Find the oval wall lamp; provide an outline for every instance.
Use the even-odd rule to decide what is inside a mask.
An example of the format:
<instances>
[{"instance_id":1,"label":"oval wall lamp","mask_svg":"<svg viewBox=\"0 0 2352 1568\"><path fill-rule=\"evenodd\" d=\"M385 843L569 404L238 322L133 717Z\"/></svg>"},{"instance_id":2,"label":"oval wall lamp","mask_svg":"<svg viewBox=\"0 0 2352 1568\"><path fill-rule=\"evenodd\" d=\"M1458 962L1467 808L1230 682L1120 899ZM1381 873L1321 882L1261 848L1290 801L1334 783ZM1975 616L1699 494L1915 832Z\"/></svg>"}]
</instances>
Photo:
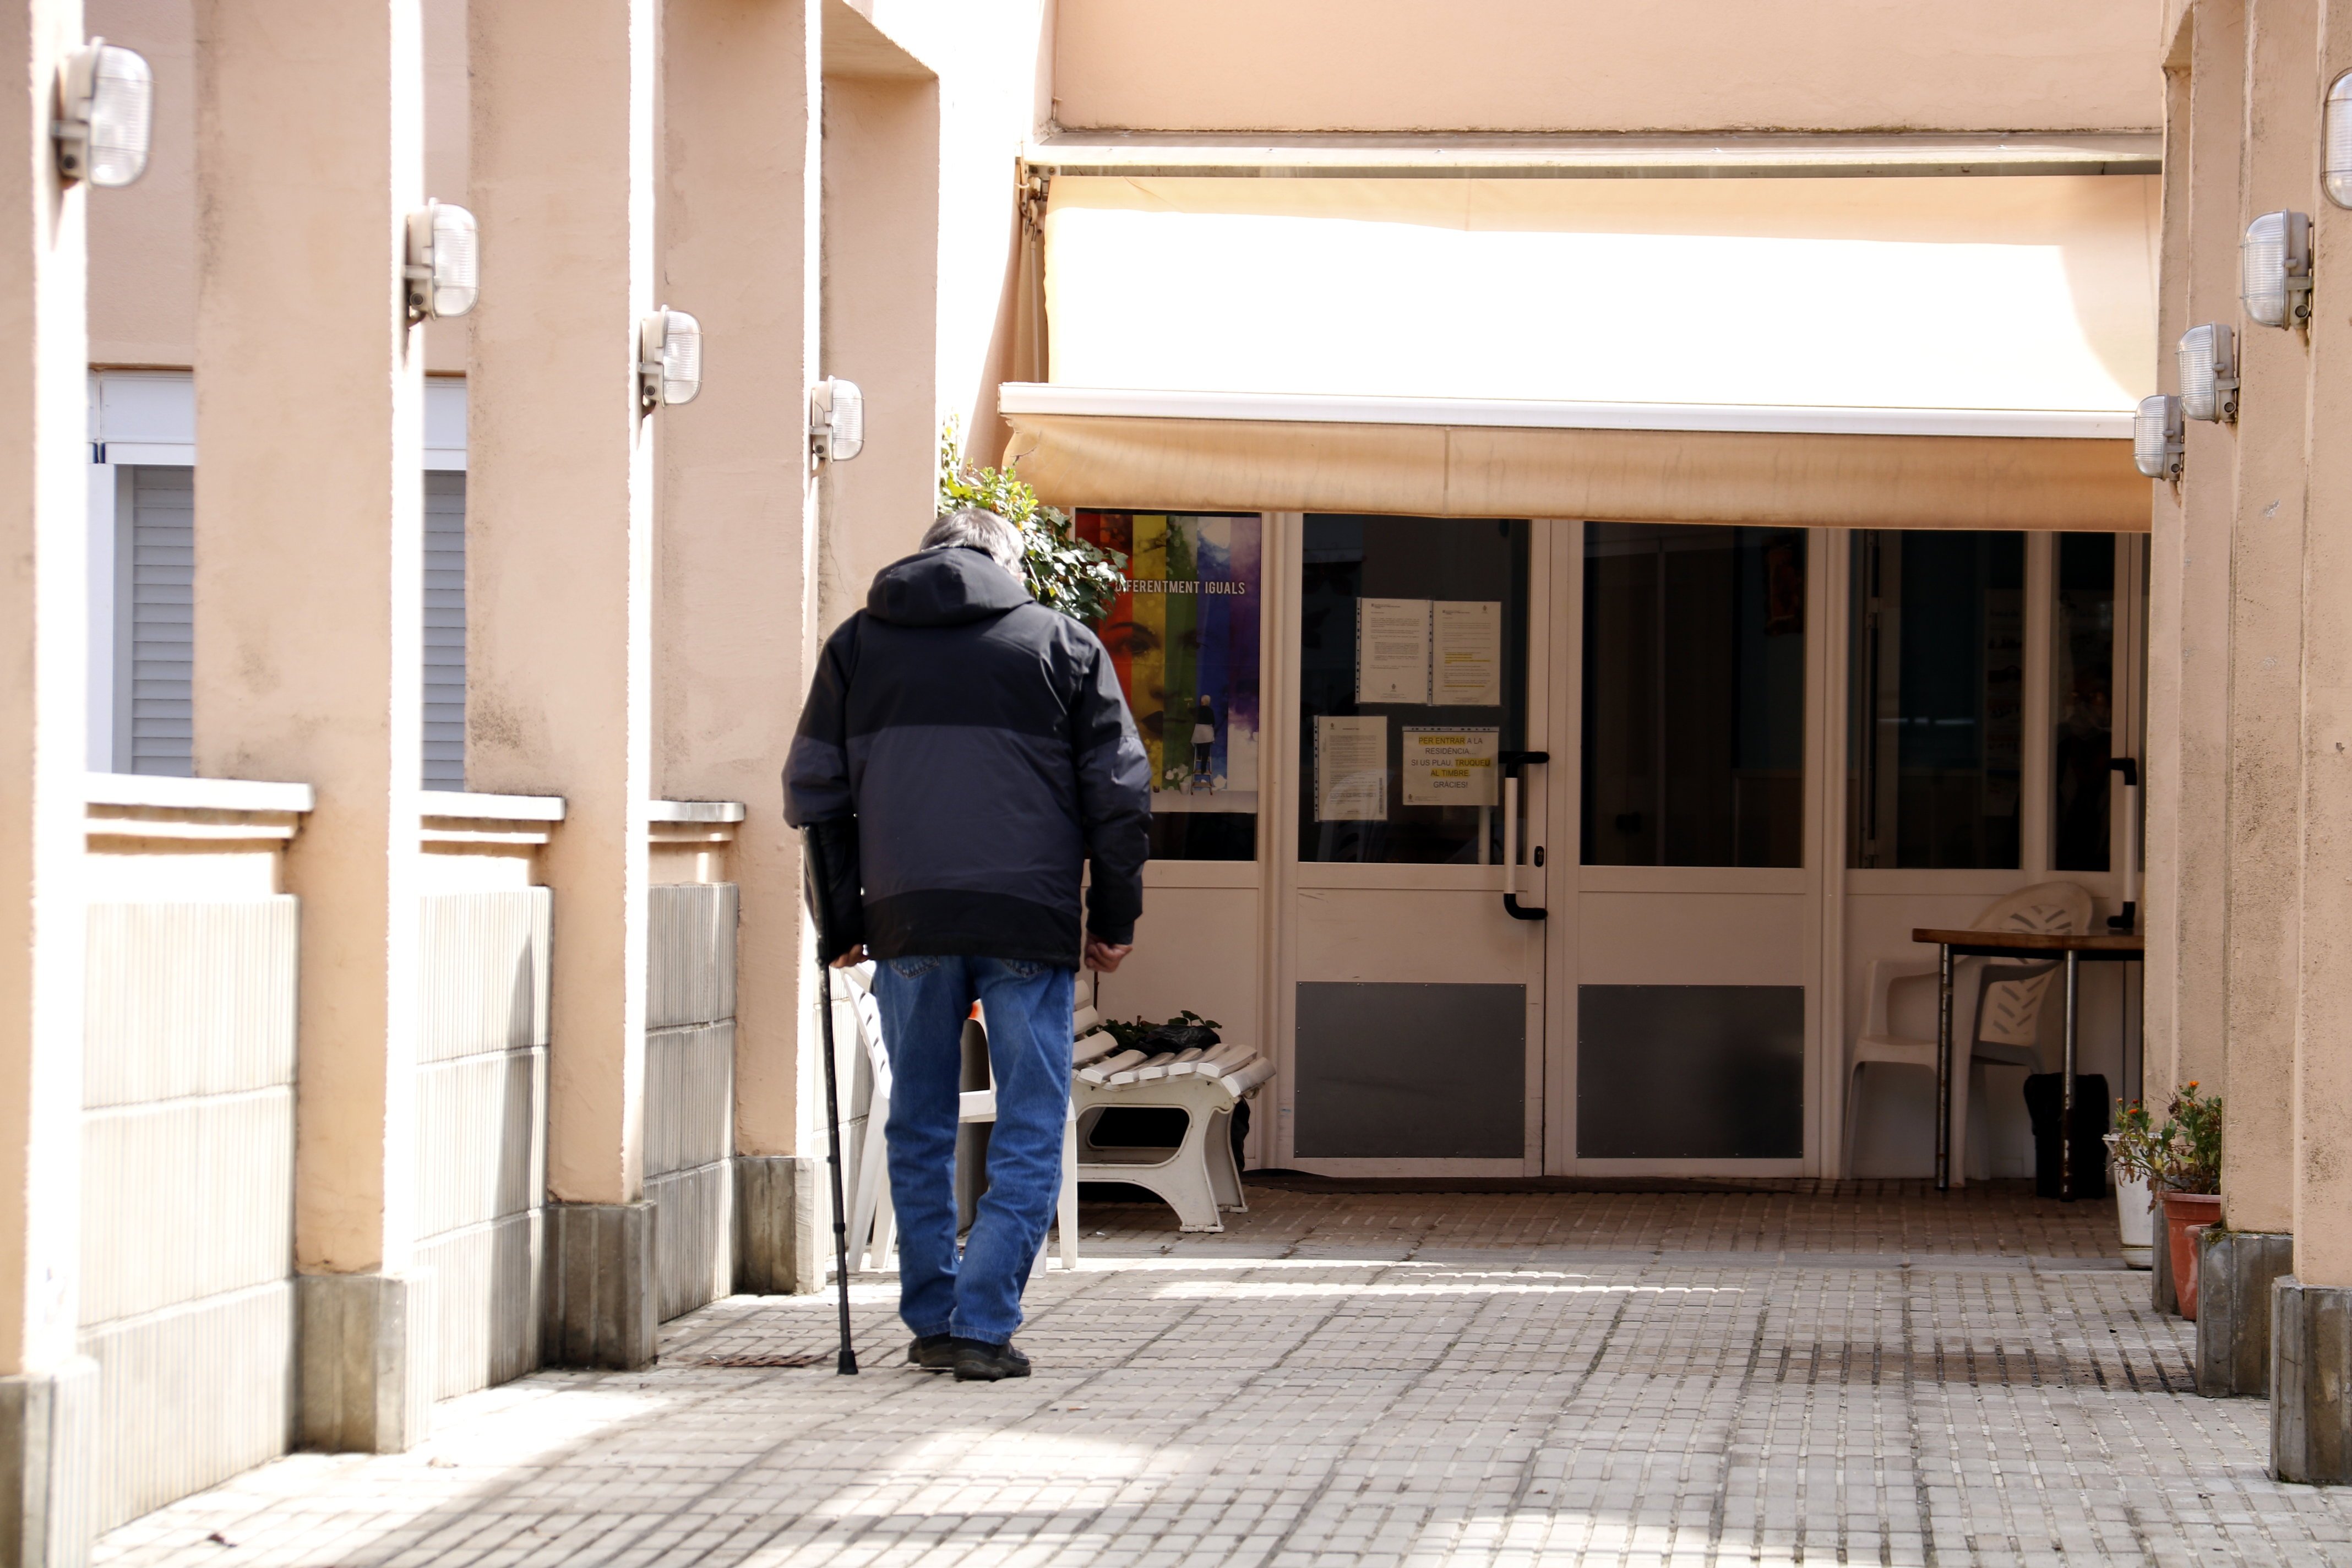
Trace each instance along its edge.
<instances>
[{"instance_id":1,"label":"oval wall lamp","mask_svg":"<svg viewBox=\"0 0 2352 1568\"><path fill-rule=\"evenodd\" d=\"M688 313L664 307L646 316L641 322L639 370L641 407L648 411L659 406L690 403L699 393L701 377L702 333L698 319Z\"/></svg>"},{"instance_id":2,"label":"oval wall lamp","mask_svg":"<svg viewBox=\"0 0 2352 1568\"><path fill-rule=\"evenodd\" d=\"M59 67L58 117L52 128L58 173L67 181L87 180L93 187L125 187L140 178L148 164L152 129L153 79L146 60L135 51L106 44L101 37L67 56Z\"/></svg>"},{"instance_id":3,"label":"oval wall lamp","mask_svg":"<svg viewBox=\"0 0 2352 1568\"><path fill-rule=\"evenodd\" d=\"M863 448L863 395L857 384L839 378L829 378L812 388L810 399L810 437L812 457L818 461L845 461L855 458Z\"/></svg>"},{"instance_id":4,"label":"oval wall lamp","mask_svg":"<svg viewBox=\"0 0 2352 1568\"><path fill-rule=\"evenodd\" d=\"M478 245L477 219L466 208L430 201L425 207L411 213L407 220L407 259L404 273L408 320L412 325L427 319L446 319L463 316L472 310L478 298Z\"/></svg>"},{"instance_id":5,"label":"oval wall lamp","mask_svg":"<svg viewBox=\"0 0 2352 1568\"><path fill-rule=\"evenodd\" d=\"M2179 341L2177 350L2181 417L2210 422L2234 422L2237 416L2239 380L2234 353L2234 332L2224 323L2206 323L2189 329Z\"/></svg>"},{"instance_id":6,"label":"oval wall lamp","mask_svg":"<svg viewBox=\"0 0 2352 1568\"><path fill-rule=\"evenodd\" d=\"M2331 205L2352 209L2352 71L2338 76L2326 91L2323 113L2323 189Z\"/></svg>"},{"instance_id":7,"label":"oval wall lamp","mask_svg":"<svg viewBox=\"0 0 2352 1568\"><path fill-rule=\"evenodd\" d=\"M2247 228L2242 241L2242 302L2249 319L2261 325L2281 328L2302 325L2309 321L2312 282L2311 217L2290 210L2260 215Z\"/></svg>"},{"instance_id":8,"label":"oval wall lamp","mask_svg":"<svg viewBox=\"0 0 2352 1568\"><path fill-rule=\"evenodd\" d=\"M2177 479L2181 474L2185 443L2180 398L2160 394L2145 398L2137 405L2133 424L2133 449L2135 465L2143 475L2151 479Z\"/></svg>"}]
</instances>

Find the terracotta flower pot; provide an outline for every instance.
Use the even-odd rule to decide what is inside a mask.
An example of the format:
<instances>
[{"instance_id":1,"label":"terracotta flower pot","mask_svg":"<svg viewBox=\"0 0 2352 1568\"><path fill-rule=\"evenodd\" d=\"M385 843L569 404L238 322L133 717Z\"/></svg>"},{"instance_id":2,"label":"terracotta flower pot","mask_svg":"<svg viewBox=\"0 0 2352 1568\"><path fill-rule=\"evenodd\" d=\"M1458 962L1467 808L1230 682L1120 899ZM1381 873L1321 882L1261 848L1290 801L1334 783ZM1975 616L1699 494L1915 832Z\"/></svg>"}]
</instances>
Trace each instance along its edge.
<instances>
[{"instance_id":1,"label":"terracotta flower pot","mask_svg":"<svg viewBox=\"0 0 2352 1568\"><path fill-rule=\"evenodd\" d=\"M2221 1199L2220 1195L2166 1192L2161 1194L2176 1293L2182 1317L2194 1321L2197 1314L2198 1289L2196 1239L2199 1232L2221 1219Z\"/></svg>"}]
</instances>

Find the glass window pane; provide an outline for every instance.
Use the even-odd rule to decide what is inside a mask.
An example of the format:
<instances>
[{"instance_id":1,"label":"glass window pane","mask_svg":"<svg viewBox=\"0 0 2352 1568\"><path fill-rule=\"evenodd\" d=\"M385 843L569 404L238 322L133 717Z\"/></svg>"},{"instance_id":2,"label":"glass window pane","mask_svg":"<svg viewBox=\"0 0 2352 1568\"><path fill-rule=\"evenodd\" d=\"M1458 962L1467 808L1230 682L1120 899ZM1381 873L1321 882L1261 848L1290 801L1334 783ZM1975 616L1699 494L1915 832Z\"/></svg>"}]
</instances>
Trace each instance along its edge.
<instances>
[{"instance_id":1,"label":"glass window pane","mask_svg":"<svg viewBox=\"0 0 2352 1568\"><path fill-rule=\"evenodd\" d=\"M1127 584L1097 630L1112 657L1152 767L1153 787L1150 853L1152 859L1255 860L1256 838L1263 523L1260 517L1084 510L1075 519L1077 536L1125 555Z\"/></svg>"},{"instance_id":2,"label":"glass window pane","mask_svg":"<svg viewBox=\"0 0 2352 1568\"><path fill-rule=\"evenodd\" d=\"M2023 641L2023 534L2014 531L1866 531L1853 538L1849 766L1849 864L1864 868L2013 868L2019 866Z\"/></svg>"},{"instance_id":3,"label":"glass window pane","mask_svg":"<svg viewBox=\"0 0 2352 1568\"><path fill-rule=\"evenodd\" d=\"M1524 748L1530 525L1527 521L1310 514L1304 521L1300 659L1300 858L1311 862L1490 864L1499 859L1497 757Z\"/></svg>"},{"instance_id":4,"label":"glass window pane","mask_svg":"<svg viewBox=\"0 0 2352 1568\"><path fill-rule=\"evenodd\" d=\"M2109 865L2110 760L2112 756L2116 541L2108 534L2064 533L2057 536L2053 657L2053 693L2052 864L2058 870L2105 871Z\"/></svg>"},{"instance_id":5,"label":"glass window pane","mask_svg":"<svg viewBox=\"0 0 2352 1568\"><path fill-rule=\"evenodd\" d=\"M1802 858L1802 772L1806 536L1799 530L1596 523L1585 528L1581 857L1586 864L1797 867Z\"/></svg>"}]
</instances>

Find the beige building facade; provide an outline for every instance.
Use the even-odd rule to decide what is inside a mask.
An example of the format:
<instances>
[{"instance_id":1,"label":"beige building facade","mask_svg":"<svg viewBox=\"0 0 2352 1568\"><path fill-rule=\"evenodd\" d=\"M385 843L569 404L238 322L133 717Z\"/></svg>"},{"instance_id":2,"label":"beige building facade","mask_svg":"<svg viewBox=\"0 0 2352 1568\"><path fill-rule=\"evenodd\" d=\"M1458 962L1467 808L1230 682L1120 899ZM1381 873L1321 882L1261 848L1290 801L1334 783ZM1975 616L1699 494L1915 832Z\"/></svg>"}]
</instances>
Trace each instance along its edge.
<instances>
[{"instance_id":1,"label":"beige building facade","mask_svg":"<svg viewBox=\"0 0 2352 1568\"><path fill-rule=\"evenodd\" d=\"M2219 1083L2227 1098L2222 1226L2206 1237L2199 1272L2225 1310L2199 1317L2200 1390L2271 1397L2273 1470L2284 1479L2341 1483L2352 1475L2352 1435L2342 1403L2347 1261L2336 1020L2341 1013L2342 878L2336 868L2340 705L2341 489L2327 430L2345 345L2327 305L2330 237L2346 232L2328 184L2328 99L2352 61L2341 12L2320 4L2169 4L2164 20L2168 134L2163 312L2168 339L2210 322L2231 330L2238 344L2235 417L2187 423L2178 481L2158 486L2154 518L2156 610L2151 676L2159 732L2177 758L2170 784L2150 797L2151 873L2161 864L2169 897L2152 899L2150 941L2151 1084ZM2265 326L2247 301L2251 232L2266 213L2311 226L2310 293L2285 326Z\"/></svg>"},{"instance_id":2,"label":"beige building facade","mask_svg":"<svg viewBox=\"0 0 2352 1568\"><path fill-rule=\"evenodd\" d=\"M943 426L1129 557L1129 589L1104 629L1156 760L1154 858L1137 956L1102 991L1117 1016L1207 1012L1277 1063L1250 1129L1250 1162L1342 1176L1922 1178L1934 1169L1934 1081L1861 1042L1933 1034L1934 986L1911 932L2050 897L2100 930L2130 917L2141 840L2120 762L2145 771L2145 963L2085 974L2078 1055L2111 1099L2220 1080L2232 1107L2228 1226L2207 1296L2283 1294L2212 1331L2215 1392L2277 1344L2320 1370L2338 1290L2329 1057L2328 665L2326 311L2307 333L2247 327L2240 423L2191 426L2177 486L2133 471L2129 424L2190 323L2236 321L2237 235L2274 206L2335 221L2315 184L2330 22L2316 0L1807 6L1799 16L1711 3L1160 6L1137 0L394 0L291 10L256 0L22 0L13 169L9 635L0 814L0 1143L17 1175L0 1230L2 1560L79 1562L93 1533L292 1447L400 1450L429 1432L435 1401L544 1365L642 1366L659 1322L723 1294L822 1289L824 1115L799 865L777 784L814 649L929 521ZM151 167L125 190L61 183L46 132L57 59L90 35L142 53L157 81ZM2004 1046L1973 1023L1950 1131L1957 1181L2033 1173L2023 1079L2056 1064L2061 1013L2044 973ZM414 324L403 306L405 217L434 198L478 218L481 300L469 316ZM642 322L665 309L700 322L701 391L689 404L642 396ZM854 462L810 458L808 389L832 376L863 387L867 444ZM2279 1375L2282 1434L2345 1421L2315 1372ZM2283 1434L2281 1472L2332 1480L2319 1446Z\"/></svg>"}]
</instances>

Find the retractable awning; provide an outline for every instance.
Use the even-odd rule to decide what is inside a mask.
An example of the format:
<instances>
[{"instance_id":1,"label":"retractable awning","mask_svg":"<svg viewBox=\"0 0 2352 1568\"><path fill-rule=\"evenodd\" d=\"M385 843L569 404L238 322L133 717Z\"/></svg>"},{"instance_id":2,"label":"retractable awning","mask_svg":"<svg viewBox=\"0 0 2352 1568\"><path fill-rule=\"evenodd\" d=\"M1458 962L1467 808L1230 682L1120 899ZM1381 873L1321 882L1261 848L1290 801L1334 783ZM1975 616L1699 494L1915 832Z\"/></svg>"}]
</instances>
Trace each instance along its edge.
<instances>
[{"instance_id":1,"label":"retractable awning","mask_svg":"<svg viewBox=\"0 0 2352 1568\"><path fill-rule=\"evenodd\" d=\"M1003 388L1018 470L1056 502L1870 526L2145 530L2149 498L2128 457L2129 410L2154 382L2154 182L2142 175L1717 180L1140 178L1061 175L1054 179L1044 227L1049 382Z\"/></svg>"}]
</instances>

